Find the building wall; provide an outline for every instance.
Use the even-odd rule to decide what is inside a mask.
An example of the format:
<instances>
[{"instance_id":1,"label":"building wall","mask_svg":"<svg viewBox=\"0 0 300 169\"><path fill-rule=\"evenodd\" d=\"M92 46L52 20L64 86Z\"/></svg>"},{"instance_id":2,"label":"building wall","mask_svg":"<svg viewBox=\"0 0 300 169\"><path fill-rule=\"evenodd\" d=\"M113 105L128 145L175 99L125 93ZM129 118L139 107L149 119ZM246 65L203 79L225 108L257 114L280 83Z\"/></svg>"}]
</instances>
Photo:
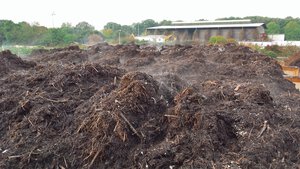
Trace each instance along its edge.
<instances>
[{"instance_id":1,"label":"building wall","mask_svg":"<svg viewBox=\"0 0 300 169\"><path fill-rule=\"evenodd\" d=\"M152 31L155 35L163 34L164 35L174 34L176 37L177 42L175 43L183 43L187 42L202 43L208 42L210 37L213 36L222 36L226 38L230 38L234 39L238 41L258 41L260 38L260 34L265 33L264 29L263 27L260 27L256 28L220 28L200 29L189 29L169 30L160 31L158 30ZM151 35L151 31L149 32Z\"/></svg>"},{"instance_id":2,"label":"building wall","mask_svg":"<svg viewBox=\"0 0 300 169\"><path fill-rule=\"evenodd\" d=\"M285 35L283 34L270 34L272 35L268 35L268 38L272 41L284 41L285 39Z\"/></svg>"}]
</instances>

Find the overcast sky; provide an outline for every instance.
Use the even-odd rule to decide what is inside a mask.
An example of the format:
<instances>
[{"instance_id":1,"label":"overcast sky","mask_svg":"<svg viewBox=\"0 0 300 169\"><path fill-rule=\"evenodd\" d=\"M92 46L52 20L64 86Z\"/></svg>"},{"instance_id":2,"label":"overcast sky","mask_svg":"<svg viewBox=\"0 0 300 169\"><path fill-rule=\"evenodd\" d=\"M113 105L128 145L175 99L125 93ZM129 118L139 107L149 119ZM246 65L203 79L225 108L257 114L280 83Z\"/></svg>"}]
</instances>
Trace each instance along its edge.
<instances>
[{"instance_id":1,"label":"overcast sky","mask_svg":"<svg viewBox=\"0 0 300 169\"><path fill-rule=\"evenodd\" d=\"M211 20L223 17L228 17L233 16L237 17L252 16L256 15L261 16L284 18L288 16L296 17L300 17L299 6L299 0L272 1L256 0L250 0L246 1L238 0L207 0L203 1L199 0L184 0L180 1L172 0L79 0L81 1L73 0L1 0L0 19L7 19L16 22L25 21L29 23L37 22L41 25L49 27L52 27L52 19L55 27L60 27L62 23L67 22L71 23L73 26L82 21L86 21L98 29L102 29L105 24L110 21L129 25L135 22L139 22L146 19L153 19L157 21L160 21L164 19L171 20L177 20L192 21L200 19L207 19ZM54 16L50 15L54 12Z\"/></svg>"}]
</instances>

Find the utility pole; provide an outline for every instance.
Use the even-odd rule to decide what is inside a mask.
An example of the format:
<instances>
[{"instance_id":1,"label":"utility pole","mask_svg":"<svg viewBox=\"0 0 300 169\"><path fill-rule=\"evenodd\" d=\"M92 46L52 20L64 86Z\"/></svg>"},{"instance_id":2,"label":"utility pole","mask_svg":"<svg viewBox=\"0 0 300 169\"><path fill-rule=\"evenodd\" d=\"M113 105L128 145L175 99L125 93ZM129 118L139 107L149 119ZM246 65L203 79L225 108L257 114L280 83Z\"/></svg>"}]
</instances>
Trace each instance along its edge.
<instances>
[{"instance_id":1,"label":"utility pole","mask_svg":"<svg viewBox=\"0 0 300 169\"><path fill-rule=\"evenodd\" d=\"M54 11L53 12L51 15L52 17L52 28L54 28L54 16L56 15Z\"/></svg>"},{"instance_id":2,"label":"utility pole","mask_svg":"<svg viewBox=\"0 0 300 169\"><path fill-rule=\"evenodd\" d=\"M120 34L121 30L119 30L119 46L121 43L120 38Z\"/></svg>"},{"instance_id":3,"label":"utility pole","mask_svg":"<svg viewBox=\"0 0 300 169\"><path fill-rule=\"evenodd\" d=\"M139 22L138 24L138 37L139 35Z\"/></svg>"}]
</instances>

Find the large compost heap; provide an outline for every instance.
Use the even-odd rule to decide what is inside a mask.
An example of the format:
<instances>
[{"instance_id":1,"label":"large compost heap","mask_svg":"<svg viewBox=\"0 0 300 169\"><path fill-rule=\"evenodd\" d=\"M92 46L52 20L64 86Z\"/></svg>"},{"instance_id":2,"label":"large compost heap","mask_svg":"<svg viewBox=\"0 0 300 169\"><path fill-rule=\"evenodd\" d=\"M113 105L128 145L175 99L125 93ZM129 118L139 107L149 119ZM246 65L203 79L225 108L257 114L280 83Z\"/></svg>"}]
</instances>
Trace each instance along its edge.
<instances>
[{"instance_id":1,"label":"large compost heap","mask_svg":"<svg viewBox=\"0 0 300 169\"><path fill-rule=\"evenodd\" d=\"M8 51L0 52L0 168L34 168L63 169L92 168L231 168L297 168L300 164L300 95L292 83L284 79L282 70L275 60L245 47L232 44L209 46L167 46L157 47L132 45L123 45L111 46L107 44L99 44L82 51L76 45L63 49L37 50L29 57L22 59Z\"/></svg>"}]
</instances>

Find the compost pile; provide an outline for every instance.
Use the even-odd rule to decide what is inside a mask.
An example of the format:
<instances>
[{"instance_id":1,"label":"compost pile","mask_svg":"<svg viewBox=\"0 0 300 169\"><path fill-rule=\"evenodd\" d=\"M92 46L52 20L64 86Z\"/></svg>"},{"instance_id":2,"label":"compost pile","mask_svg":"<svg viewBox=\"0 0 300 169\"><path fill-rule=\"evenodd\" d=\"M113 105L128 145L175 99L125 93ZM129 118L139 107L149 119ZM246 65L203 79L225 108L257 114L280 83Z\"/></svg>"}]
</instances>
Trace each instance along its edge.
<instances>
[{"instance_id":1,"label":"compost pile","mask_svg":"<svg viewBox=\"0 0 300 169\"><path fill-rule=\"evenodd\" d=\"M86 50L82 50L75 46L62 49L44 50L35 51L31 56L22 59L6 51L0 53L0 168L156 168L297 168L300 164L299 150L300 140L300 96L293 84L283 78L283 73L275 60L244 47L233 44L209 46L165 46L159 47L131 45L121 45L113 46L103 43L91 47Z\"/></svg>"},{"instance_id":2,"label":"compost pile","mask_svg":"<svg viewBox=\"0 0 300 169\"><path fill-rule=\"evenodd\" d=\"M28 69L33 67L36 65L35 62L31 62L25 61L20 58L17 56L13 54L8 50L7 50L0 52L0 77L1 77L7 74L17 70Z\"/></svg>"}]
</instances>

